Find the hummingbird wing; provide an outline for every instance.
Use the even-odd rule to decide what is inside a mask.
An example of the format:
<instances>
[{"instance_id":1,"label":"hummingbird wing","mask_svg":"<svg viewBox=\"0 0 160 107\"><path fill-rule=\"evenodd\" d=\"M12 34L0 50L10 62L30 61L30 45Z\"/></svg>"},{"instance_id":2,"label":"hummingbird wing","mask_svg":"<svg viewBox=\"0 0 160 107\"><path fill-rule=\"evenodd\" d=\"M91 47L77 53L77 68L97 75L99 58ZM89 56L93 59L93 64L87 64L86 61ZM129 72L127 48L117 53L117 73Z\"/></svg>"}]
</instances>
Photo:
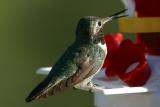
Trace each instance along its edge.
<instances>
[{"instance_id":1,"label":"hummingbird wing","mask_svg":"<svg viewBox=\"0 0 160 107\"><path fill-rule=\"evenodd\" d=\"M99 48L94 48L86 46L74 47L75 46L68 48L67 50L60 59L55 65L45 80L40 83L31 93L27 98L26 101L29 102L35 99L45 98L45 97L53 95L56 93L61 91L69 87L72 87L83 80L89 76L87 75L91 73L89 72L95 72L98 70L94 67L99 68L101 65L98 67L95 66L97 62L97 60L96 59L98 54L94 54L98 52L99 52Z\"/></svg>"}]
</instances>

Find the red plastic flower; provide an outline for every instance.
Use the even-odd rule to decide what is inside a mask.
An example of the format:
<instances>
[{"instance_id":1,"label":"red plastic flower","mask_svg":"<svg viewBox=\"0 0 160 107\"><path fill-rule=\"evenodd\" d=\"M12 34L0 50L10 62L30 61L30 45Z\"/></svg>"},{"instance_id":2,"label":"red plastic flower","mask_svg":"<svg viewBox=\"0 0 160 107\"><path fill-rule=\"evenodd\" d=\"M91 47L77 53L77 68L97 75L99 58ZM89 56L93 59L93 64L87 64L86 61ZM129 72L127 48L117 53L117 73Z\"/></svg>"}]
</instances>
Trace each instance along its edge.
<instances>
[{"instance_id":1,"label":"red plastic flower","mask_svg":"<svg viewBox=\"0 0 160 107\"><path fill-rule=\"evenodd\" d=\"M115 56L116 52L119 47L119 45L123 39L123 35L121 33L117 33L117 34L114 35L116 36L112 36L112 34L109 34L105 36L105 41L107 45L107 48L108 52L104 63L103 68L107 68L108 70L108 68L111 64L111 60L115 59L113 57ZM106 75L110 77L116 76L116 74L113 70L110 72L106 72Z\"/></svg>"},{"instance_id":2,"label":"red plastic flower","mask_svg":"<svg viewBox=\"0 0 160 107\"><path fill-rule=\"evenodd\" d=\"M107 77L111 77L118 76L119 78L130 86L140 86L144 85L149 78L150 76L150 71L149 67L145 58L145 48L143 45L139 44L135 44L130 40L129 39L123 40L123 35L119 33L114 36L108 35L106 35L105 39L107 46L108 50L108 54L105 61L103 68L107 68L106 69L105 73ZM132 67L132 69L130 69L131 67L131 65L135 65L136 63L136 66ZM121 39L116 39L119 38Z\"/></svg>"}]
</instances>

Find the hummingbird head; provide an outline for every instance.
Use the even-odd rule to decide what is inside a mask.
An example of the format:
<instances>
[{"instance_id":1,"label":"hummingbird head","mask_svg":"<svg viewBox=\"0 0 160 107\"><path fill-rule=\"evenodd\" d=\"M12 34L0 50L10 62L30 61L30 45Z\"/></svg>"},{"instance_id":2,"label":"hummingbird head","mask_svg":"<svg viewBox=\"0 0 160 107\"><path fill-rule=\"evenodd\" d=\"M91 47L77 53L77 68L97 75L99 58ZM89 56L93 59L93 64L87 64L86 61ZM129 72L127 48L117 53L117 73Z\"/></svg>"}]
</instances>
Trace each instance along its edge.
<instances>
[{"instance_id":1,"label":"hummingbird head","mask_svg":"<svg viewBox=\"0 0 160 107\"><path fill-rule=\"evenodd\" d=\"M126 10L127 9L123 10L108 17L103 18L92 16L86 16L81 18L78 23L76 31L76 39L79 41L84 41L88 42L99 43L100 38L103 38L103 27L105 24L106 23L114 19L121 18L119 17L124 17L127 15L122 15L122 12L123 14Z\"/></svg>"}]
</instances>

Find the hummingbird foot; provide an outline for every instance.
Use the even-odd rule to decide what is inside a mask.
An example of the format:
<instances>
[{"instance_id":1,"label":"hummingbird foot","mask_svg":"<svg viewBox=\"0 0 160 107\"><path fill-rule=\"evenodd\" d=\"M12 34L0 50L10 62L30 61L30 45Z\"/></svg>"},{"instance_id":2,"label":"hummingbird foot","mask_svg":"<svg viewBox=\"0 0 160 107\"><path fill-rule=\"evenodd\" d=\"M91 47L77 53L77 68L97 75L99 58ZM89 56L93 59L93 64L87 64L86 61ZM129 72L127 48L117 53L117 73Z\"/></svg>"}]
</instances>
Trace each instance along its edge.
<instances>
[{"instance_id":1,"label":"hummingbird foot","mask_svg":"<svg viewBox=\"0 0 160 107\"><path fill-rule=\"evenodd\" d=\"M78 89L88 91L90 91L93 86L94 85L90 82L82 82L78 84L73 87L73 89L76 89L74 90Z\"/></svg>"},{"instance_id":2,"label":"hummingbird foot","mask_svg":"<svg viewBox=\"0 0 160 107\"><path fill-rule=\"evenodd\" d=\"M94 83L90 81L90 82L87 83L87 86L92 87L99 87L100 85Z\"/></svg>"},{"instance_id":3,"label":"hummingbird foot","mask_svg":"<svg viewBox=\"0 0 160 107\"><path fill-rule=\"evenodd\" d=\"M94 92L98 90L97 89L101 88L100 87L99 85L92 82L92 77L89 78L75 85L73 89L75 90L78 89L90 92Z\"/></svg>"},{"instance_id":4,"label":"hummingbird foot","mask_svg":"<svg viewBox=\"0 0 160 107\"><path fill-rule=\"evenodd\" d=\"M92 93L93 91L92 92L93 89L91 88L95 87L95 83L94 85L91 81L87 83L87 85L89 88L89 92Z\"/></svg>"},{"instance_id":5,"label":"hummingbird foot","mask_svg":"<svg viewBox=\"0 0 160 107\"><path fill-rule=\"evenodd\" d=\"M90 81L90 82L87 83L87 87L89 88L89 92L95 92L93 91L99 87L101 86L97 84L94 84L94 83Z\"/></svg>"},{"instance_id":6,"label":"hummingbird foot","mask_svg":"<svg viewBox=\"0 0 160 107\"><path fill-rule=\"evenodd\" d=\"M89 82L85 84L81 83L78 84L73 87L74 90L78 89L90 92L96 92L102 88L98 85L91 82Z\"/></svg>"}]
</instances>

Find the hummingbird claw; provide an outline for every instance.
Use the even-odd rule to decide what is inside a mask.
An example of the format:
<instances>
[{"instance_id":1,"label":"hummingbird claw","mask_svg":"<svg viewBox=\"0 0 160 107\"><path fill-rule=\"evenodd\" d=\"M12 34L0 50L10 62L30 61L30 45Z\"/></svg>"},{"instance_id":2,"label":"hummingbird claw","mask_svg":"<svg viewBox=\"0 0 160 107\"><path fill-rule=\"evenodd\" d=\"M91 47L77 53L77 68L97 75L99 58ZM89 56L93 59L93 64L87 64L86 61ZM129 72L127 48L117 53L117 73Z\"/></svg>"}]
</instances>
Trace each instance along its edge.
<instances>
[{"instance_id":1,"label":"hummingbird claw","mask_svg":"<svg viewBox=\"0 0 160 107\"><path fill-rule=\"evenodd\" d=\"M96 87L100 85L96 84L95 84L90 81L90 82L87 83L87 86L92 87Z\"/></svg>"}]
</instances>

